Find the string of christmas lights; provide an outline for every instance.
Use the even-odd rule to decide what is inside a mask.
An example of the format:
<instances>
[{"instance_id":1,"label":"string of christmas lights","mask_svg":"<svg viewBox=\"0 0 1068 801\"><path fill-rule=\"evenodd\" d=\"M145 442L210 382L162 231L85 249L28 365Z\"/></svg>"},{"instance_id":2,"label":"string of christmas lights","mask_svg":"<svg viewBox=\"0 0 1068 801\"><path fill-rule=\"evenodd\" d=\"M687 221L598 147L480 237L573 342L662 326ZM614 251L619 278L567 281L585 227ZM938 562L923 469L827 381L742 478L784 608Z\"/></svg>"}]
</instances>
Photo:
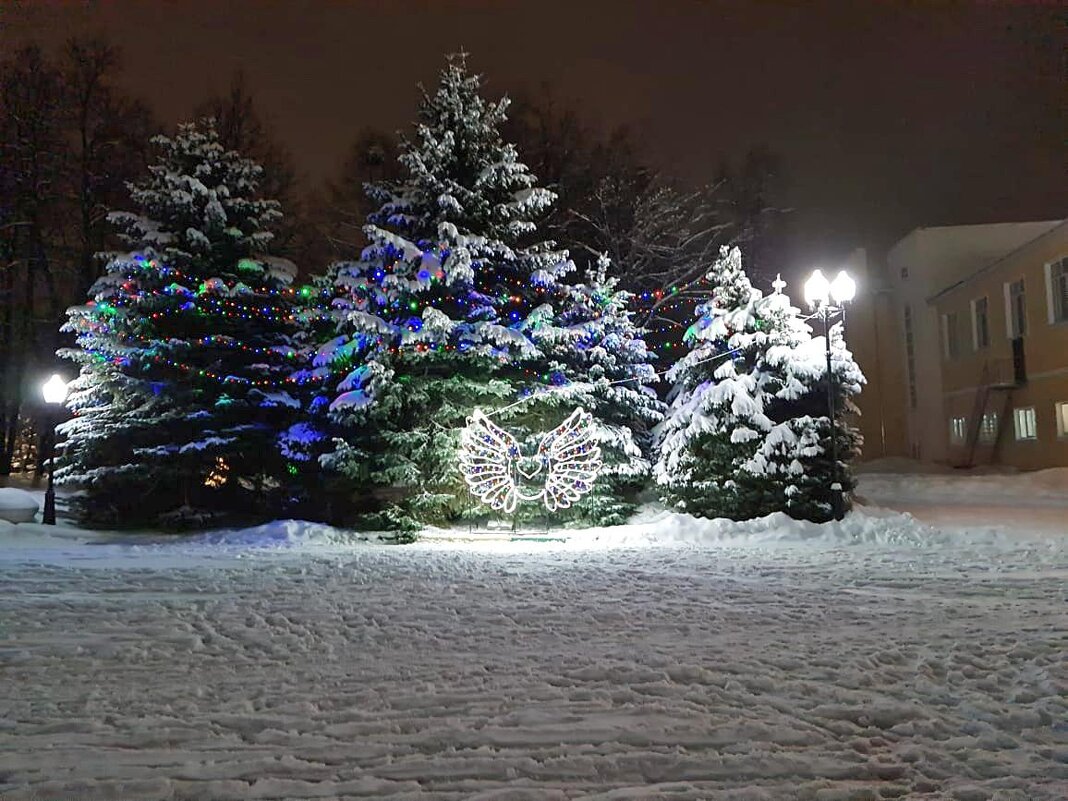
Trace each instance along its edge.
<instances>
[{"instance_id":1,"label":"string of christmas lights","mask_svg":"<svg viewBox=\"0 0 1068 801\"><path fill-rule=\"evenodd\" d=\"M230 374L224 375L205 368L201 368L156 354L146 354L144 358L156 364L163 365L200 378L205 378L223 384L239 384L262 388L293 386L298 386L325 381L329 376L313 373L308 373L297 376L290 375L280 379L253 379ZM128 358L120 356L110 356L100 351L88 351L99 363L110 363L116 366L126 366L129 362Z\"/></svg>"},{"instance_id":2,"label":"string of christmas lights","mask_svg":"<svg viewBox=\"0 0 1068 801\"><path fill-rule=\"evenodd\" d=\"M264 319L296 322L310 312L332 312L332 305L303 305L297 313L289 306L235 300L232 295L220 297L214 293L220 292L269 297L309 298L334 296L331 288L317 289L311 286L272 288L263 286L251 287L240 281L227 282L220 279L201 281L195 291L174 283L161 290L143 290L136 287L133 276L121 285L127 295L126 301L99 301L94 304L103 315L115 313L118 308L132 307L150 297L194 297L176 308L154 310L147 315L151 320L182 313L210 314L230 319ZM695 301L696 287L688 288L680 294L679 286L630 293L633 299L661 304L656 308L660 316L665 316ZM288 377L281 382L225 376L155 354L153 361L200 377L227 382L238 381L256 386L282 385L288 383L305 383L326 378L318 375L301 378ZM254 347L224 336L209 336L189 341L191 345L231 349L259 355L280 355L288 359L296 359L297 353ZM388 354L462 352L468 347L439 343L435 345L419 343L413 346L385 348ZM133 260L165 277L186 278L188 274L154 260L135 256ZM552 386L547 392L566 388L558 374L520 369L523 376ZM684 322L665 320L661 326L645 326L645 333L652 336L673 335L688 327ZM481 305L490 299L502 304L523 304L527 300L520 294L500 294L488 296L473 289L469 295L478 295L477 302ZM423 289L438 288L445 278L442 270L431 272L423 268L416 274L419 282L428 285ZM507 284L519 289L533 289L541 295L550 290L545 286L500 278L495 285ZM669 338L656 346L666 350L688 347L684 342L676 342ZM251 265L244 268L239 263L239 271L262 273L263 267L253 260L241 260ZM370 292L378 288L365 281L355 286L357 292ZM381 284L388 274L381 267L371 274ZM407 303L409 311L418 312L421 304L413 299ZM512 322L518 322L521 316L514 310L507 315ZM403 301L393 301L387 308L398 309L405 305ZM417 331L422 327L419 319L419 324L409 324L409 330ZM467 306L469 299L456 297L454 301ZM437 253L424 252L423 256L441 257L440 248ZM662 299L673 295L680 296L663 304ZM638 379L630 378L609 383L626 383ZM395 271L400 265L399 259L389 267ZM535 396L529 395L517 402L521 403ZM609 301L595 298L602 306ZM379 337L373 347L382 345ZM423 308L432 307L428 299ZM654 374L663 375L666 370Z\"/></svg>"},{"instance_id":3,"label":"string of christmas lights","mask_svg":"<svg viewBox=\"0 0 1068 801\"><path fill-rule=\"evenodd\" d=\"M252 379L244 377L231 375L224 375L156 355L150 355L148 359L158 364L162 364L181 371L219 382L223 384L233 383L257 387L265 387L300 386L325 380L326 376L314 374L298 377L290 376L280 379Z\"/></svg>"},{"instance_id":4,"label":"string of christmas lights","mask_svg":"<svg viewBox=\"0 0 1068 801\"><path fill-rule=\"evenodd\" d=\"M297 349L285 346L275 346L267 348L248 345L232 337L221 335L214 335L188 340L167 341L159 339L143 338L127 335L119 341L124 345L179 348L184 347L205 347L217 349L234 350L256 355L273 356L279 356L289 359L294 359L300 354Z\"/></svg>"},{"instance_id":5,"label":"string of christmas lights","mask_svg":"<svg viewBox=\"0 0 1068 801\"><path fill-rule=\"evenodd\" d=\"M512 403L489 412L484 412L488 416L496 415L534 399L565 390L572 390L586 382L573 382L565 385L551 387L539 392L529 394ZM636 376L607 382L600 386L613 386L638 381L647 381L652 377L659 377L669 372L671 368L655 372L650 376ZM725 352L716 354L707 358L694 362L693 366L710 362L739 353L742 349L736 348Z\"/></svg>"}]
</instances>

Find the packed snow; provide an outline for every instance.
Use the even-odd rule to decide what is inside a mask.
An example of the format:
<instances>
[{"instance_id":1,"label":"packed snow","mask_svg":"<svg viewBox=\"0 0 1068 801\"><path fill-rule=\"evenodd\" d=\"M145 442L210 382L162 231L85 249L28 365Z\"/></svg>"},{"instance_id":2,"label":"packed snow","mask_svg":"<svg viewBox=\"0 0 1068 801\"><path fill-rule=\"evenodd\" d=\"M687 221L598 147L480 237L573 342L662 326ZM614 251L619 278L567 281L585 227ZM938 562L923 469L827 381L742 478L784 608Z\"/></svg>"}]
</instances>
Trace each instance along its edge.
<instances>
[{"instance_id":1,"label":"packed snow","mask_svg":"<svg viewBox=\"0 0 1068 801\"><path fill-rule=\"evenodd\" d=\"M188 537L91 533L67 526L0 525L0 799L472 799L510 801L661 799L847 799L1062 800L1068 797L1068 527L1029 529L1019 508L1014 525L929 525L908 514L864 506L839 524L802 524L777 515L742 524L649 511L627 526L515 538L508 532L430 531L414 546L389 546L321 525L293 521Z\"/></svg>"},{"instance_id":2,"label":"packed snow","mask_svg":"<svg viewBox=\"0 0 1068 801\"><path fill-rule=\"evenodd\" d=\"M13 487L0 487L0 521L5 521L11 523L17 523L30 522L34 520L39 509L39 504L32 494L22 489Z\"/></svg>"}]
</instances>

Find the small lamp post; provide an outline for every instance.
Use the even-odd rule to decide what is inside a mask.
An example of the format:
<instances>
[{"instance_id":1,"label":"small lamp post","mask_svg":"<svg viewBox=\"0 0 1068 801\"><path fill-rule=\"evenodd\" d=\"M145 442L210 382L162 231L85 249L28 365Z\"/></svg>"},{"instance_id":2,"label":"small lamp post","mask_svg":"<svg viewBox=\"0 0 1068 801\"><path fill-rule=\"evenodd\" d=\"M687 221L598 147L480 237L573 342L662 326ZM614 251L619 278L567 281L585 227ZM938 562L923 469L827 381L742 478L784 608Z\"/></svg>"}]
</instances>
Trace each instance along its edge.
<instances>
[{"instance_id":1,"label":"small lamp post","mask_svg":"<svg viewBox=\"0 0 1068 801\"><path fill-rule=\"evenodd\" d=\"M52 435L49 454L48 479L42 522L47 525L56 525L54 478L55 428L57 415L52 410L62 404L66 399L68 392L68 385L59 374L53 374L41 387L42 395L49 409L49 423L52 428Z\"/></svg>"},{"instance_id":2,"label":"small lamp post","mask_svg":"<svg viewBox=\"0 0 1068 801\"><path fill-rule=\"evenodd\" d=\"M833 471L832 496L832 509L835 520L841 520L844 515L843 490L840 477L837 442L835 396L835 377L833 372L830 336L830 319L833 314L840 312L844 315L844 305L854 299L856 291L855 281L844 270L840 271L833 281L829 281L817 268L806 282L803 290L806 303L822 317L824 326L828 384L828 400Z\"/></svg>"}]
</instances>

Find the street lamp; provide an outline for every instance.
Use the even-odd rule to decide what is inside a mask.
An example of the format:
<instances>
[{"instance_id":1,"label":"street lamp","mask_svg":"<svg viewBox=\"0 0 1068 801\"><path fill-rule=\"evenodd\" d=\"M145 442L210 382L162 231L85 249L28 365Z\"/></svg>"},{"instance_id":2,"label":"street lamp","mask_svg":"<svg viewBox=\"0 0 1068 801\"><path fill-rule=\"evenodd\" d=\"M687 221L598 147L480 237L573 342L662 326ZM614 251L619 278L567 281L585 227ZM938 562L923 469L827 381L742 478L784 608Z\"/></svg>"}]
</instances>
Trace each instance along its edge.
<instances>
[{"instance_id":1,"label":"street lamp","mask_svg":"<svg viewBox=\"0 0 1068 801\"><path fill-rule=\"evenodd\" d=\"M68 392L68 385L59 374L53 374L41 387L42 395L49 408L49 422L52 429L52 435L49 452L48 479L42 522L47 525L56 525L54 478L55 428L57 415L50 410L65 402Z\"/></svg>"},{"instance_id":2,"label":"street lamp","mask_svg":"<svg viewBox=\"0 0 1068 801\"><path fill-rule=\"evenodd\" d=\"M805 283L803 290L806 303L823 318L826 352L828 398L833 478L835 479L831 485L833 514L836 521L844 517L843 488L840 479L840 470L838 458L835 399L835 376L833 372L830 333L830 317L840 311L844 316L844 305L854 299L856 292L856 283L844 270L840 271L833 281L829 281L818 268Z\"/></svg>"}]
</instances>

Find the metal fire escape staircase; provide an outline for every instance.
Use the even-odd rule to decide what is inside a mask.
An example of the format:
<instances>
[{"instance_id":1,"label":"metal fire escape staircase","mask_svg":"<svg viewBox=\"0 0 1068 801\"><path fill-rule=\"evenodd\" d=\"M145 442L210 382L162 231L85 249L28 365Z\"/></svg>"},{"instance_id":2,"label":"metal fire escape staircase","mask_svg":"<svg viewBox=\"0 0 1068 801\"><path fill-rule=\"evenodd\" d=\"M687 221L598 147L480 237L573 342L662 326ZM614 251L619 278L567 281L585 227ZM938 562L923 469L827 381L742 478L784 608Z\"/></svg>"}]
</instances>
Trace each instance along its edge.
<instances>
[{"instance_id":1,"label":"metal fire escape staircase","mask_svg":"<svg viewBox=\"0 0 1068 801\"><path fill-rule=\"evenodd\" d=\"M1026 370L1024 358L1023 338L1012 339L1012 359L989 360L984 363L976 390L966 441L964 445L962 458L955 464L963 469L971 468L981 463L988 464L994 461L999 443L1005 430L1012 391L1026 383ZM996 422L993 437L988 441L982 440L983 422L988 415L993 415Z\"/></svg>"}]
</instances>

